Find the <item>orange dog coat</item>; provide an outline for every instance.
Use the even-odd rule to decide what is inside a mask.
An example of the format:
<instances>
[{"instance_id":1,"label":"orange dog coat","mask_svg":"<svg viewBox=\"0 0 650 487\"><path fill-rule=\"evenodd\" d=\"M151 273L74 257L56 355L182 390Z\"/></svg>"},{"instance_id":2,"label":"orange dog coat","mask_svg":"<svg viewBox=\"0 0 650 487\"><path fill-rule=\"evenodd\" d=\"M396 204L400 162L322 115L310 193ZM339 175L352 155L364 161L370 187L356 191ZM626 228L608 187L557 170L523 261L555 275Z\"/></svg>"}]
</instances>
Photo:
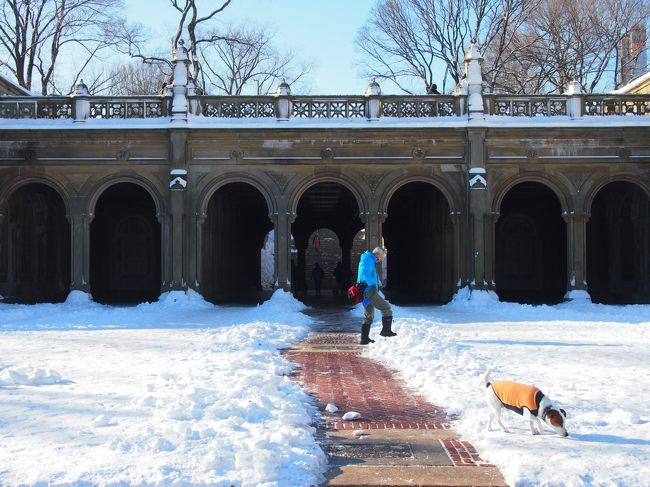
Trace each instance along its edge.
<instances>
[{"instance_id":1,"label":"orange dog coat","mask_svg":"<svg viewBox=\"0 0 650 487\"><path fill-rule=\"evenodd\" d=\"M496 395L506 408L523 415L523 408L527 408L532 414L537 415L539 407L543 394L540 389L530 385L509 381L494 381L491 384Z\"/></svg>"}]
</instances>

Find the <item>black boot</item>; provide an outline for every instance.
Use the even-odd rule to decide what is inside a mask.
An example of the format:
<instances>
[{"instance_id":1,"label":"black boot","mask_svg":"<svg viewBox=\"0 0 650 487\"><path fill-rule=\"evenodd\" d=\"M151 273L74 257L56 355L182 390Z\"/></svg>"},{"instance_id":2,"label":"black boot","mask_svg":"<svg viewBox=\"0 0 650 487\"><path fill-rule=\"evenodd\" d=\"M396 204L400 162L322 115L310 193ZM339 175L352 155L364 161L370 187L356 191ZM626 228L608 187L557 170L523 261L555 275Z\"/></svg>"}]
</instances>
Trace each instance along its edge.
<instances>
[{"instance_id":1,"label":"black boot","mask_svg":"<svg viewBox=\"0 0 650 487\"><path fill-rule=\"evenodd\" d=\"M363 323L361 327L361 337L360 344L362 345L366 345L370 343L374 343L374 340L370 339L369 337L369 333L371 325L372 324L369 324Z\"/></svg>"},{"instance_id":2,"label":"black boot","mask_svg":"<svg viewBox=\"0 0 650 487\"><path fill-rule=\"evenodd\" d=\"M380 333L381 336L388 337L396 336L397 334L391 330L392 323L393 317L391 316L383 316L382 319L382 329Z\"/></svg>"}]
</instances>

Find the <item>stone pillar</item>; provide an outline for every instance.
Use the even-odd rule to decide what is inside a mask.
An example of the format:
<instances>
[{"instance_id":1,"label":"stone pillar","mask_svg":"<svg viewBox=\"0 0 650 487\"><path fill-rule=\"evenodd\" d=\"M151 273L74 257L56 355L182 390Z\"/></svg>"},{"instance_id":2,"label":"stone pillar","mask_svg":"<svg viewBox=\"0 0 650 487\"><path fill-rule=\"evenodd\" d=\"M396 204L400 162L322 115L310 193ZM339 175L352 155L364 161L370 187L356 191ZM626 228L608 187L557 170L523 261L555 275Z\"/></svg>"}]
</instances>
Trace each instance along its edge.
<instances>
[{"instance_id":1,"label":"stone pillar","mask_svg":"<svg viewBox=\"0 0 650 487\"><path fill-rule=\"evenodd\" d=\"M582 96L584 92L582 86L579 81L574 80L569 83L567 90L564 94L569 96L566 109L567 115L573 119L580 118L582 117Z\"/></svg>"},{"instance_id":2,"label":"stone pillar","mask_svg":"<svg viewBox=\"0 0 650 487\"><path fill-rule=\"evenodd\" d=\"M276 98L276 116L278 121L286 121L290 118L292 109L292 105L290 97L291 96L291 92L289 84L283 79L281 83L278 87L275 94Z\"/></svg>"},{"instance_id":3,"label":"stone pillar","mask_svg":"<svg viewBox=\"0 0 650 487\"><path fill-rule=\"evenodd\" d=\"M190 63L187 50L184 46L184 41L180 39L174 53L172 62L173 70L172 101L171 118L173 123L186 123L188 118L189 105L187 96L188 94L188 67Z\"/></svg>"},{"instance_id":4,"label":"stone pillar","mask_svg":"<svg viewBox=\"0 0 650 487\"><path fill-rule=\"evenodd\" d=\"M274 223L275 231L275 274L276 278L275 287L287 291L291 290L292 283L291 272L291 226L297 215L287 210L281 211L276 215L272 215L271 218Z\"/></svg>"},{"instance_id":5,"label":"stone pillar","mask_svg":"<svg viewBox=\"0 0 650 487\"><path fill-rule=\"evenodd\" d=\"M388 214L380 212L370 212L365 214L361 214L360 217L365 224L366 234L366 249L371 250L378 246L382 246L382 225Z\"/></svg>"},{"instance_id":6,"label":"stone pillar","mask_svg":"<svg viewBox=\"0 0 650 487\"><path fill-rule=\"evenodd\" d=\"M468 110L468 115L470 120L480 119L484 119L483 83L481 67L483 60L475 40L472 40L470 46L467 51L464 59L465 69L465 78L464 82L466 83L468 98L467 104Z\"/></svg>"},{"instance_id":7,"label":"stone pillar","mask_svg":"<svg viewBox=\"0 0 650 487\"><path fill-rule=\"evenodd\" d=\"M568 214L563 214L563 218L567 224L567 274L568 278L567 289L565 296L565 300L591 300L587 290L586 267L586 226L589 216L582 212L572 212Z\"/></svg>"},{"instance_id":8,"label":"stone pillar","mask_svg":"<svg viewBox=\"0 0 650 487\"><path fill-rule=\"evenodd\" d=\"M189 246L189 257L188 280L190 286L198 292L202 294L203 279L202 273L203 265L203 226L207 217L207 213L196 213L193 218L194 228L193 242Z\"/></svg>"},{"instance_id":9,"label":"stone pillar","mask_svg":"<svg viewBox=\"0 0 650 487\"><path fill-rule=\"evenodd\" d=\"M172 247L169 243L172 241L171 236L172 225L170 213L157 213L156 218L160 225L161 235L161 242L160 246L161 256L161 292L171 291L172 281L172 271L171 269L172 257L171 253Z\"/></svg>"},{"instance_id":10,"label":"stone pillar","mask_svg":"<svg viewBox=\"0 0 650 487\"><path fill-rule=\"evenodd\" d=\"M169 194L170 224L171 228L167 245L172 248L163 254L168 260L167 268L171 269L169 283L166 289L175 290L187 290L186 244L185 240L186 232L186 205L188 182L188 174L186 161L187 153L186 149L187 139L187 130L171 129L170 134L170 165Z\"/></svg>"},{"instance_id":11,"label":"stone pillar","mask_svg":"<svg viewBox=\"0 0 650 487\"><path fill-rule=\"evenodd\" d=\"M89 272L90 262L89 256L90 252L90 226L95 214L89 214L84 211L87 206L87 202L86 198L72 197L70 208L71 213L68 217L71 230L71 237L70 241L71 257L70 263L71 267L70 274L71 280L70 287L70 291L76 290L87 293L91 293Z\"/></svg>"},{"instance_id":12,"label":"stone pillar","mask_svg":"<svg viewBox=\"0 0 650 487\"><path fill-rule=\"evenodd\" d=\"M364 96L366 97L366 115L369 121L375 121L380 119L381 113L381 102L380 98L381 94L381 89L379 85L374 79L369 85Z\"/></svg>"},{"instance_id":13,"label":"stone pillar","mask_svg":"<svg viewBox=\"0 0 650 487\"><path fill-rule=\"evenodd\" d=\"M465 277L462 270L463 253L461 229L462 228L461 219L461 212L450 212L449 217L453 226L453 265L454 287L456 291L462 286L465 281Z\"/></svg>"},{"instance_id":14,"label":"stone pillar","mask_svg":"<svg viewBox=\"0 0 650 487\"><path fill-rule=\"evenodd\" d=\"M489 281L485 271L487 262L493 259L494 255L488 255L486 247L486 216L489 211L488 185L484 151L485 147L484 139L485 139L484 129L469 128L468 133L470 158L468 171L469 199L469 212L471 239L471 254L470 289L489 290Z\"/></svg>"},{"instance_id":15,"label":"stone pillar","mask_svg":"<svg viewBox=\"0 0 650 487\"><path fill-rule=\"evenodd\" d=\"M89 94L87 86L82 81L76 85L72 95L74 99L74 122L82 122L90 117L90 104L88 100Z\"/></svg>"}]
</instances>

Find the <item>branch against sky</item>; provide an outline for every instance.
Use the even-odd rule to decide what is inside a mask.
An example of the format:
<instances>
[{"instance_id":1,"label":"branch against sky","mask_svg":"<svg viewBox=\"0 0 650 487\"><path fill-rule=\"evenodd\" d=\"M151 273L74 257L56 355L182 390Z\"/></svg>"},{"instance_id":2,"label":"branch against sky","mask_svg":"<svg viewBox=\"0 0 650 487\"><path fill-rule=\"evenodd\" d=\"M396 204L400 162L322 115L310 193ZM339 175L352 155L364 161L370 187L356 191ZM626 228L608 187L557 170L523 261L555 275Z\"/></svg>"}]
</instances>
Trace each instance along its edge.
<instances>
[{"instance_id":1,"label":"branch against sky","mask_svg":"<svg viewBox=\"0 0 650 487\"><path fill-rule=\"evenodd\" d=\"M42 94L61 92L62 88L58 86L57 69L60 65L63 57L74 53L83 69L104 50L115 46L116 40L109 33L114 29L113 25L126 23L119 16L122 10L122 0L3 0L0 10L0 55L0 65L10 71L15 77L18 84L30 90L37 87ZM69 77L77 78L79 74Z\"/></svg>"},{"instance_id":2,"label":"branch against sky","mask_svg":"<svg viewBox=\"0 0 650 487\"><path fill-rule=\"evenodd\" d=\"M283 77L290 85L296 83L309 73L311 67L299 64L292 53L281 54L272 44L273 37L271 33L260 28L239 26L241 27L230 27L225 33L222 39L202 44L199 50L199 55L203 65L204 84L207 92L211 88L220 93L232 95L251 94L267 94L273 91Z\"/></svg>"},{"instance_id":3,"label":"branch against sky","mask_svg":"<svg viewBox=\"0 0 650 487\"><path fill-rule=\"evenodd\" d=\"M463 57L471 39L475 38L482 46L487 42L501 45L503 50L511 41L508 27L522 22L522 13L533 0L380 0L367 21L358 34L356 43L365 56L365 75L379 79L390 80L404 91L411 92L409 85L416 79L420 88L416 91L424 91L432 84L442 82L443 90L447 83L456 85L463 74Z\"/></svg>"}]
</instances>

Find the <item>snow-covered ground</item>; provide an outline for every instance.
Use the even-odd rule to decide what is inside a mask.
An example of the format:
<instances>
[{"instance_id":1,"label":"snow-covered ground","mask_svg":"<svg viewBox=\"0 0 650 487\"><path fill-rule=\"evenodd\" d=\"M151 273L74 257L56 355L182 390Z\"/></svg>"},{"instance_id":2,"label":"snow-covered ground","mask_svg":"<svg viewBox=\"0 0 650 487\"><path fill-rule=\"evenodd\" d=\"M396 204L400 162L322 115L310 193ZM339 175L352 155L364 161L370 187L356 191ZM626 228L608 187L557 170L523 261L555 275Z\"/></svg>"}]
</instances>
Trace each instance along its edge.
<instances>
[{"instance_id":1,"label":"snow-covered ground","mask_svg":"<svg viewBox=\"0 0 650 487\"><path fill-rule=\"evenodd\" d=\"M69 485L138 485L309 486L321 482L326 459L315 442L312 421L316 414L312 400L288 376L291 366L278 351L306 335L310 319L301 313L302 305L280 290L270 301L256 308L217 307L204 302L199 296L170 293L157 302L128 308L104 306L88 301L85 295L73 294L68 303L25 306L0 304L0 485L34 484ZM470 301L464 291L446 307L395 308L397 338L379 338L377 323L370 334L377 340L364 352L398 370L405 381L432 401L461 416L455 428L477 447L483 458L498 465L512 486L650 486L650 306L604 306L576 301L555 306L536 307L496 302L484 293L475 293ZM569 413L569 439L551 434L532 436L522 418L506 411L503 420L513 433L485 432L487 416L480 376L491 367L492 377L534 383Z\"/></svg>"},{"instance_id":2,"label":"snow-covered ground","mask_svg":"<svg viewBox=\"0 0 650 487\"><path fill-rule=\"evenodd\" d=\"M650 486L650 306L608 306L576 302L537 307L495 302L485 293L475 293L474 300L468 300L465 292L453 302L438 308L394 308L396 338L378 337L379 326L374 325L371 335L376 341L365 353L397 370L408 384L433 402L461 416L455 426L465 439L474 444L483 458L499 466L508 484L519 486ZM548 430L546 435L532 436L527 424L520 416L506 410L501 418L512 433L486 432L488 411L484 399L483 374L490 367L493 379L507 379L534 384L568 413L569 438L561 438Z\"/></svg>"},{"instance_id":3,"label":"snow-covered ground","mask_svg":"<svg viewBox=\"0 0 650 487\"><path fill-rule=\"evenodd\" d=\"M314 405L304 391L288 377L292 367L278 351L305 335L310 319L299 312L304 306L280 290L273 298L257 308L214 307L193 294L168 293L160 302L128 308L103 306L89 301L85 295L73 295L67 303L26 306L0 304L0 485L169 485L306 486L320 483L326 459L314 439Z\"/></svg>"}]
</instances>

